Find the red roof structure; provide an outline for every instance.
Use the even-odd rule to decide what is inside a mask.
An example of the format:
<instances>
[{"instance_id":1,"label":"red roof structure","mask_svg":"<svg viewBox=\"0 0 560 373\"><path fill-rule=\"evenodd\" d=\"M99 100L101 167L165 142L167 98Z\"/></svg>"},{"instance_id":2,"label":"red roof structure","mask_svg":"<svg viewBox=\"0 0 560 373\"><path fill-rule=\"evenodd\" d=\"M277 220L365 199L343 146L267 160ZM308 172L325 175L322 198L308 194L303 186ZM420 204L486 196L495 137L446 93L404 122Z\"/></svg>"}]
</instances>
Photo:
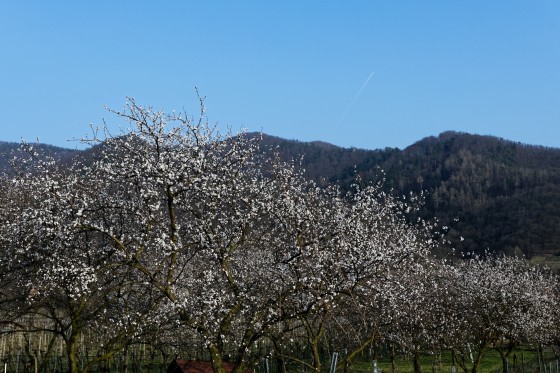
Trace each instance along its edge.
<instances>
[{"instance_id":1,"label":"red roof structure","mask_svg":"<svg viewBox=\"0 0 560 373\"><path fill-rule=\"evenodd\" d=\"M192 360L176 359L169 365L167 369L167 373L214 373L212 362L208 361ZM227 362L223 362L224 369L227 373L231 373L235 367L235 365L231 363ZM242 373L253 373L252 371L247 369Z\"/></svg>"}]
</instances>

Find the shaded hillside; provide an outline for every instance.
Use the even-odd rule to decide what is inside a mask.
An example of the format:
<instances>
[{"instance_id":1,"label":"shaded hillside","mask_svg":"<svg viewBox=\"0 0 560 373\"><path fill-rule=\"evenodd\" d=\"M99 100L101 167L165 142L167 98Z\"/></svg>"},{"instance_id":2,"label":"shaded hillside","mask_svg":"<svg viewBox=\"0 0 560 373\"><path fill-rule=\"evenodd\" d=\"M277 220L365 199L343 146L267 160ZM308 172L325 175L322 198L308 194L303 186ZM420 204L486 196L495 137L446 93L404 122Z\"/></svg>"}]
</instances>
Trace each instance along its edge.
<instances>
[{"instance_id":1,"label":"shaded hillside","mask_svg":"<svg viewBox=\"0 0 560 373\"><path fill-rule=\"evenodd\" d=\"M404 149L388 148L382 150L346 149L322 142L301 142L263 135L261 141L263 148L276 148L282 158L304 168L307 176L322 185L337 183L346 191L359 178L361 183L375 182L385 177L385 187L394 194L403 194L425 192L425 204L420 213L424 218L436 218L444 225L451 227L448 236L453 242L453 246L460 251L482 252L488 249L510 254L522 252L529 257L544 254L560 255L560 149L524 145L493 137L451 132L446 132L437 137L428 137ZM40 150L62 161L68 161L78 154L87 161L93 159L100 148L96 147L85 151L70 150L47 145L35 145ZM0 170L9 171L7 159L17 153L19 144L0 142ZM259 133L248 135L261 137Z\"/></svg>"},{"instance_id":2,"label":"shaded hillside","mask_svg":"<svg viewBox=\"0 0 560 373\"><path fill-rule=\"evenodd\" d=\"M304 168L306 176L314 180L320 185L324 185L328 183L341 183L346 186L353 182L356 172L355 167L358 165L378 175L377 166L384 164L392 157L400 153L399 149L386 148L385 150L369 150L353 148L343 148L320 141L308 142L303 142L295 140L287 140L272 136L252 133L248 136L262 137L261 146L266 149L277 149L284 161L292 162Z\"/></svg>"},{"instance_id":3,"label":"shaded hillside","mask_svg":"<svg viewBox=\"0 0 560 373\"><path fill-rule=\"evenodd\" d=\"M418 193L423 190L427 192L424 207L420 213L426 218L437 217L443 225L451 226L449 235L458 251L482 252L487 249L513 254L522 252L529 257L538 254L560 254L560 149L524 145L493 137L451 132L446 132L437 137L426 138L403 150L395 149L376 150L346 149L314 143L304 143L265 137L264 142L276 144L286 160L304 153L304 163L308 176L320 182L324 179L340 184L346 190L359 174L363 182L378 181L381 176L380 169L384 170L387 189L398 194Z\"/></svg>"},{"instance_id":4,"label":"shaded hillside","mask_svg":"<svg viewBox=\"0 0 560 373\"><path fill-rule=\"evenodd\" d=\"M37 152L39 157L45 156L49 156L60 161L68 161L76 155L82 153L78 150L75 150L63 148L46 144L30 144ZM0 141L0 172L11 172L12 170L9 161L15 157L20 158L23 156L20 143L6 142ZM29 156L25 153L25 157Z\"/></svg>"},{"instance_id":5,"label":"shaded hillside","mask_svg":"<svg viewBox=\"0 0 560 373\"><path fill-rule=\"evenodd\" d=\"M488 248L509 253L521 250L528 256L545 253L556 253L560 251L560 157L560 150L524 145L492 137L453 133L444 133L437 138L427 138L406 149L389 165L385 165L389 177L401 190L408 191L428 190L424 216L436 216L451 225L455 217L460 221L452 227L451 236L463 236L466 240L456 246L463 250L480 251Z\"/></svg>"}]
</instances>

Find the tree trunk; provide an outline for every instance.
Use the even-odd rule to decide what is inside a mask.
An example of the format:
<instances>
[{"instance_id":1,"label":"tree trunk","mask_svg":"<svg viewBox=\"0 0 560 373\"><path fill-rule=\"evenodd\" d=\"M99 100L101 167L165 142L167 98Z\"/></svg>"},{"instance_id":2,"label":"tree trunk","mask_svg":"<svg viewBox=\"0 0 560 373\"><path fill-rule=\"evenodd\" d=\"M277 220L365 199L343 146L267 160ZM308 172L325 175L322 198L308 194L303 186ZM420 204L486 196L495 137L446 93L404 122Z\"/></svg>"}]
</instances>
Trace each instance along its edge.
<instances>
[{"instance_id":1,"label":"tree trunk","mask_svg":"<svg viewBox=\"0 0 560 373\"><path fill-rule=\"evenodd\" d=\"M502 373L509 373L509 356L514 349L516 345L517 344L510 339L505 349L502 342L497 348L502 360Z\"/></svg>"},{"instance_id":2,"label":"tree trunk","mask_svg":"<svg viewBox=\"0 0 560 373\"><path fill-rule=\"evenodd\" d=\"M318 341L316 339L311 341L310 342L313 359L313 366L315 373L321 373L321 361L319 349L318 345Z\"/></svg>"},{"instance_id":3,"label":"tree trunk","mask_svg":"<svg viewBox=\"0 0 560 373\"><path fill-rule=\"evenodd\" d=\"M478 367L479 367L482 355L482 354L483 353L479 352L474 360L473 365L471 371L471 373L477 373Z\"/></svg>"},{"instance_id":4,"label":"tree trunk","mask_svg":"<svg viewBox=\"0 0 560 373\"><path fill-rule=\"evenodd\" d=\"M123 371L124 373L128 373L128 345L127 343L124 347L123 360Z\"/></svg>"},{"instance_id":5,"label":"tree trunk","mask_svg":"<svg viewBox=\"0 0 560 373\"><path fill-rule=\"evenodd\" d=\"M276 339L272 339L275 351L276 373L285 373L286 371L285 363L280 345Z\"/></svg>"},{"instance_id":6,"label":"tree trunk","mask_svg":"<svg viewBox=\"0 0 560 373\"><path fill-rule=\"evenodd\" d=\"M236 364L232 372L233 373L243 373L246 369L247 368L245 364L242 356L240 356L235 360L236 362Z\"/></svg>"},{"instance_id":7,"label":"tree trunk","mask_svg":"<svg viewBox=\"0 0 560 373\"><path fill-rule=\"evenodd\" d=\"M316 373L321 373L321 359L319 349L319 341L324 332L325 318L326 313L322 315L318 329L315 333L312 326L305 318L302 318L302 322L306 331L308 341L311 351L313 359L313 368Z\"/></svg>"},{"instance_id":8,"label":"tree trunk","mask_svg":"<svg viewBox=\"0 0 560 373\"><path fill-rule=\"evenodd\" d=\"M391 373L396 373L395 358L395 347L393 343L391 343L390 346L390 353L391 369Z\"/></svg>"},{"instance_id":9,"label":"tree trunk","mask_svg":"<svg viewBox=\"0 0 560 373\"><path fill-rule=\"evenodd\" d=\"M223 364L222 356L221 352L216 345L212 344L210 344L209 349L212 361L212 366L215 373L226 373Z\"/></svg>"},{"instance_id":10,"label":"tree trunk","mask_svg":"<svg viewBox=\"0 0 560 373\"><path fill-rule=\"evenodd\" d=\"M69 373L79 373L78 365L77 352L77 347L79 336L79 334L73 326L70 337L67 341L67 349L68 365Z\"/></svg>"},{"instance_id":11,"label":"tree trunk","mask_svg":"<svg viewBox=\"0 0 560 373\"><path fill-rule=\"evenodd\" d=\"M276 372L279 373L285 373L286 371L286 367L285 362L283 358L279 356L277 356L276 359Z\"/></svg>"},{"instance_id":12,"label":"tree trunk","mask_svg":"<svg viewBox=\"0 0 560 373\"><path fill-rule=\"evenodd\" d=\"M451 362L452 368L451 373L456 373L456 362L457 358L456 357L456 353L455 349L451 349Z\"/></svg>"},{"instance_id":13,"label":"tree trunk","mask_svg":"<svg viewBox=\"0 0 560 373\"><path fill-rule=\"evenodd\" d=\"M413 359L413 365L414 373L421 373L420 356L419 351L415 350L414 352Z\"/></svg>"},{"instance_id":14,"label":"tree trunk","mask_svg":"<svg viewBox=\"0 0 560 373\"><path fill-rule=\"evenodd\" d=\"M501 355L502 361L502 372L505 373L509 373L509 361L508 356L505 355Z\"/></svg>"},{"instance_id":15,"label":"tree trunk","mask_svg":"<svg viewBox=\"0 0 560 373\"><path fill-rule=\"evenodd\" d=\"M346 356L343 360L342 362L344 365L344 373L348 373L349 368L353 364L355 359L358 355L362 354L365 349L369 346L371 346L375 337L375 334L371 333L373 334L365 341L359 346L348 354Z\"/></svg>"},{"instance_id":16,"label":"tree trunk","mask_svg":"<svg viewBox=\"0 0 560 373\"><path fill-rule=\"evenodd\" d=\"M467 362L465 361L465 357L463 353L459 353L459 358L457 358L457 356L456 352L454 352L455 358L456 363L460 366L464 373L469 373L469 370L467 366Z\"/></svg>"}]
</instances>

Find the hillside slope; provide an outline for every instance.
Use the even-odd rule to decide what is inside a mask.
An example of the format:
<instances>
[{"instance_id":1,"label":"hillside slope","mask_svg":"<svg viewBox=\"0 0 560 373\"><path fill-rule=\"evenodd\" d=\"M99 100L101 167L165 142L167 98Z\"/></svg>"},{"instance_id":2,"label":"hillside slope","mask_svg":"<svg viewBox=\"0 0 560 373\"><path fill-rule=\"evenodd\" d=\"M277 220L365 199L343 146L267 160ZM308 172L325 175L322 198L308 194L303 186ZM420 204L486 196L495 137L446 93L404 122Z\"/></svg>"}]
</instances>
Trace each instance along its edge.
<instances>
[{"instance_id":1,"label":"hillside slope","mask_svg":"<svg viewBox=\"0 0 560 373\"><path fill-rule=\"evenodd\" d=\"M385 177L384 187L392 193L403 195L424 192L426 202L419 213L425 218L437 218L441 224L451 227L448 235L457 251L483 253L486 249L509 254L524 254L529 258L536 255L560 255L560 149L524 145L494 137L452 132L445 132L438 136L423 139L405 149L389 148L380 150L348 149L321 142L299 142L266 135L248 134L262 138L261 142L264 149L276 148L282 158L304 168L307 176L321 185L336 183L345 191L355 182L365 183L376 182ZM34 145L63 162L78 154L87 159L95 157L96 148L83 151L64 149L47 145ZM0 171L11 172L7 160L17 153L18 144L0 142Z\"/></svg>"},{"instance_id":2,"label":"hillside slope","mask_svg":"<svg viewBox=\"0 0 560 373\"><path fill-rule=\"evenodd\" d=\"M264 136L263 143L277 146L284 159L293 159L303 153L303 162L307 175L321 184L326 181L340 184L343 189L348 189L358 176L362 183L374 182L386 177L385 188L397 194L404 194L425 192L425 205L420 212L424 218L438 218L442 225L451 226L449 234L457 250L482 253L487 249L510 254L523 253L528 256L547 254L560 254L560 149L524 145L494 137L452 132L446 132L437 137L429 137L419 141L403 150L388 148L381 150L345 149L321 144L285 140Z\"/></svg>"}]
</instances>

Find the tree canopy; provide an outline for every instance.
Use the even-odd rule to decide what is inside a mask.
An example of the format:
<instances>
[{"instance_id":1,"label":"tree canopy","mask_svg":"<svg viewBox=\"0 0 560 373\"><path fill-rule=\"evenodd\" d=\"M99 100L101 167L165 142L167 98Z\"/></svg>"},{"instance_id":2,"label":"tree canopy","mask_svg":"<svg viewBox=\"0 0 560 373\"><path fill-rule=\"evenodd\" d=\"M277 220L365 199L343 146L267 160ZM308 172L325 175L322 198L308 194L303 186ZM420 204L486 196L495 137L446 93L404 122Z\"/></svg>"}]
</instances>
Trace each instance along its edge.
<instances>
[{"instance_id":1,"label":"tree canopy","mask_svg":"<svg viewBox=\"0 0 560 373\"><path fill-rule=\"evenodd\" d=\"M224 360L235 363L235 373L242 372L261 358L256 346L266 340L280 362L297 361L320 373L322 362L321 351L325 345L346 350L339 363L347 368L359 353L387 342L397 344L417 354L421 348L447 347L462 355L465 344L477 346L479 355L502 337L513 343L520 341L547 343L553 338L557 317L547 311L556 300L557 280L543 270L527 267L521 260L498 257L487 261L476 257L455 266L433 257L447 228L420 217L416 197L397 198L383 190L382 184L354 185L345 192L335 185L318 185L273 151L259 148L259 139L243 134L220 134L206 121L202 99L200 118L143 107L130 98L125 110L112 113L128 121L130 130L117 136L95 132L87 141L95 146L95 160L65 162L48 155L39 156L32 146L23 145L30 158L13 159L13 172L2 175L0 235L2 273L0 310L15 332L27 326L16 321L24 315L39 316L54 340L61 338L66 347L69 372L78 372L77 348L85 331L95 331L103 350L81 368L82 373L133 343L166 340L170 324L197 340L201 347L207 350L216 373L224 373ZM480 326L466 327L479 312L489 312ZM305 362L296 353L302 346L310 351L311 359ZM529 319L531 327L520 327Z\"/></svg>"}]
</instances>

